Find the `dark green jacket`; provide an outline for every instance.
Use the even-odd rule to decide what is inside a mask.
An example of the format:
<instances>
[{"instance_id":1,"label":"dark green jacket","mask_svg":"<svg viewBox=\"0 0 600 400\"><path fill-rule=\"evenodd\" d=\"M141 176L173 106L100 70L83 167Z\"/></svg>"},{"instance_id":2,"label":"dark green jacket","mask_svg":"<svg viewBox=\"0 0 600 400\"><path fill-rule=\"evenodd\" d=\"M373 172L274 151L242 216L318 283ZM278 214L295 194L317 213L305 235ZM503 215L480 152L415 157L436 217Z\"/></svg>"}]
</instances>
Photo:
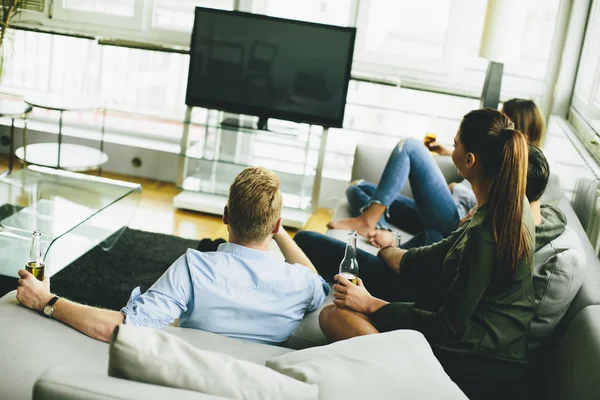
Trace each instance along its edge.
<instances>
[{"instance_id":1,"label":"dark green jacket","mask_svg":"<svg viewBox=\"0 0 600 400\"><path fill-rule=\"evenodd\" d=\"M520 261L513 276L502 274L498 261L487 205L483 205L471 219L446 239L433 245L409 250L401 260L400 274L420 286L427 282L440 282L442 295L435 311L427 311L416 307L414 303L393 303L383 307L372 316L376 327L381 331L401 329L411 329L421 331L435 350L442 350L446 355L455 353L464 356L495 358L525 363L528 326L533 317L535 304L532 282L532 264L536 238L531 233L529 242L530 256ZM526 202L523 220L528 232L533 233L535 229L530 207Z\"/></svg>"}]
</instances>

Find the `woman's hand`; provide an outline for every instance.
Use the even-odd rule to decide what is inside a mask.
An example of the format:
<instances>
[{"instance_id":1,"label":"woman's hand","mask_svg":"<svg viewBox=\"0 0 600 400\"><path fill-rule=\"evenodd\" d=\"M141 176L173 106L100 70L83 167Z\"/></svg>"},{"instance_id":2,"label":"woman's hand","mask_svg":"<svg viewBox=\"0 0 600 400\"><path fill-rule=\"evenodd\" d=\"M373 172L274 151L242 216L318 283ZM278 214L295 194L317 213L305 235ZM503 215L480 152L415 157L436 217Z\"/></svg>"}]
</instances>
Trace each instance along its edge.
<instances>
[{"instance_id":1,"label":"woman's hand","mask_svg":"<svg viewBox=\"0 0 600 400\"><path fill-rule=\"evenodd\" d=\"M394 235L394 233L386 230L377 229L372 231L367 234L367 239L369 240L370 244L378 248L383 248L389 246L396 246L396 241Z\"/></svg>"},{"instance_id":2,"label":"woman's hand","mask_svg":"<svg viewBox=\"0 0 600 400\"><path fill-rule=\"evenodd\" d=\"M338 307L350 309L350 310L365 314L372 314L387 303L370 295L360 278L357 278L357 285L352 284L349 280L342 275L337 274L335 278L337 282L333 287L334 291L334 304Z\"/></svg>"},{"instance_id":3,"label":"woman's hand","mask_svg":"<svg viewBox=\"0 0 600 400\"><path fill-rule=\"evenodd\" d=\"M449 156L452 155L453 148L446 146L439 142L435 140L431 142L430 142L426 145L429 150L437 153L441 155Z\"/></svg>"}]
</instances>

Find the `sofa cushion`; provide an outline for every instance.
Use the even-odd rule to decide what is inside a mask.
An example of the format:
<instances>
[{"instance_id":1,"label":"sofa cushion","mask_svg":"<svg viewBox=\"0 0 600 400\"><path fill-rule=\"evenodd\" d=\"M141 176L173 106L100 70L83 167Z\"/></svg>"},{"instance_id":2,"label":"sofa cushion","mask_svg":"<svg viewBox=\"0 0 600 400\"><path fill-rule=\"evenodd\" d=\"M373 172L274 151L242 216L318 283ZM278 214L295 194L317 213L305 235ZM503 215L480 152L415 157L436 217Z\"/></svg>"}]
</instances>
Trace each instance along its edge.
<instances>
[{"instance_id":1,"label":"sofa cushion","mask_svg":"<svg viewBox=\"0 0 600 400\"><path fill-rule=\"evenodd\" d=\"M533 284L535 293L536 305L535 315L531 323L528 343L530 351L538 348L550 339L555 328L563 317L581 286L586 262L576 233L570 228L566 227L565 231L558 237L537 251L534 258Z\"/></svg>"},{"instance_id":2,"label":"sofa cushion","mask_svg":"<svg viewBox=\"0 0 600 400\"><path fill-rule=\"evenodd\" d=\"M268 360L266 365L275 370L302 381L319 385L319 399L326 400L376 399L380 400L404 398L409 399L466 399L466 397L454 382L453 383L435 357L427 341L420 332L408 330L401 330L381 334L358 337L325 346L312 348L290 353Z\"/></svg>"},{"instance_id":3,"label":"sofa cushion","mask_svg":"<svg viewBox=\"0 0 600 400\"><path fill-rule=\"evenodd\" d=\"M548 385L548 398L555 400L564 399L593 400L600 399L600 383L597 378L600 367L600 305L587 306L572 322L556 349L553 360L550 364L550 373L546 375L544 380Z\"/></svg>"},{"instance_id":4,"label":"sofa cushion","mask_svg":"<svg viewBox=\"0 0 600 400\"><path fill-rule=\"evenodd\" d=\"M586 262L586 267L584 273L583 282L580 289L571 304L555 331L555 336L560 337L566 330L571 322L579 313L582 310L589 305L600 304L600 262L579 220L569 202L564 198L559 204L559 209L564 213L567 218L567 225L577 234Z\"/></svg>"},{"instance_id":5,"label":"sofa cushion","mask_svg":"<svg viewBox=\"0 0 600 400\"><path fill-rule=\"evenodd\" d=\"M106 372L102 373L88 373L64 368L51 368L38 378L33 389L33 400L89 400L112 399L145 400L160 400L170 398L180 400L222 400L227 398L204 394L196 392L130 381L107 376Z\"/></svg>"},{"instance_id":6,"label":"sofa cushion","mask_svg":"<svg viewBox=\"0 0 600 400\"><path fill-rule=\"evenodd\" d=\"M178 337L156 329L124 325L116 327L110 347L108 376L165 386L195 391L239 400L268 399L294 399L303 400L316 399L318 395L318 387L301 382L264 367L220 353L198 349Z\"/></svg>"}]
</instances>

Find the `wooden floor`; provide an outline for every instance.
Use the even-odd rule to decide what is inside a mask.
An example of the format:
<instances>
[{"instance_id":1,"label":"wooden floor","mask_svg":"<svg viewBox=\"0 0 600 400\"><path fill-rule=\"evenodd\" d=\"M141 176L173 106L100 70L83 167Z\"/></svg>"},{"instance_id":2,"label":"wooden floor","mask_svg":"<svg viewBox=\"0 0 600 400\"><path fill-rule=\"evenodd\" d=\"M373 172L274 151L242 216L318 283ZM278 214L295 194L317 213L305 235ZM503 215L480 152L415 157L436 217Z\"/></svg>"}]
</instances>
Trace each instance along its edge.
<instances>
[{"instance_id":1,"label":"wooden floor","mask_svg":"<svg viewBox=\"0 0 600 400\"><path fill-rule=\"evenodd\" d=\"M134 218L130 224L130 228L147 231L174 235L190 239L215 238L223 238L227 239L228 235L227 229L219 216L196 212L175 209L172 205L173 197L180 192L173 183L168 183L104 172L102 176L108 178L138 183L142 185L142 195L141 202ZM311 217L305 229L325 233L326 225L331 219L331 209L319 209L317 213ZM7 170L7 161L4 156L0 160L0 172ZM289 233L293 236L296 231L288 229Z\"/></svg>"}]
</instances>

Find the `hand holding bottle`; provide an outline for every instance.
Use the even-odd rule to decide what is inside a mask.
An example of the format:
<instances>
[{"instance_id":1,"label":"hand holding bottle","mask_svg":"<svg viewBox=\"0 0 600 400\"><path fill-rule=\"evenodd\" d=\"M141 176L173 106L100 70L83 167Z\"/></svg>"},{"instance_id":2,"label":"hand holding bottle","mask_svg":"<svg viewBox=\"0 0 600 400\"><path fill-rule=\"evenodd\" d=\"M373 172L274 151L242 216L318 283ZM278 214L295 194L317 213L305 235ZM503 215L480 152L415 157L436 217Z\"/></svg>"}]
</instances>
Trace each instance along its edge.
<instances>
[{"instance_id":1,"label":"hand holding bottle","mask_svg":"<svg viewBox=\"0 0 600 400\"><path fill-rule=\"evenodd\" d=\"M357 283L353 284L341 274L337 274L335 278L337 282L333 287L334 291L334 303L337 307L350 309L350 310L366 314L370 314L376 311L384 305L389 303L374 297L368 292L361 279L357 277Z\"/></svg>"}]
</instances>

